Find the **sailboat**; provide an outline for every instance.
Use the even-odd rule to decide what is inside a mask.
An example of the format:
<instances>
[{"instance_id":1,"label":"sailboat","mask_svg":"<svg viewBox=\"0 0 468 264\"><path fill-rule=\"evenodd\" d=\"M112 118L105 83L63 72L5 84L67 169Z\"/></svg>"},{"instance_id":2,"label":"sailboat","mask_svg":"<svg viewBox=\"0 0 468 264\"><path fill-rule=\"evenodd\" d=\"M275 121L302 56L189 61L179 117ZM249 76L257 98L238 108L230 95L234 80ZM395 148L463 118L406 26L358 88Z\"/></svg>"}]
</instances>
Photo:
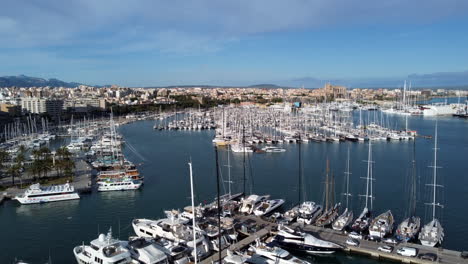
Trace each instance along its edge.
<instances>
[{"instance_id":1,"label":"sailboat","mask_svg":"<svg viewBox=\"0 0 468 264\"><path fill-rule=\"evenodd\" d=\"M352 222L353 218L353 213L349 208L349 198L351 195L349 191L349 184L350 166L350 162L349 148L348 148L347 169L345 173L346 177L346 192L342 195L346 196L346 207L343 213L333 222L332 227L335 230L341 231L345 228Z\"/></svg>"},{"instance_id":2,"label":"sailboat","mask_svg":"<svg viewBox=\"0 0 468 264\"><path fill-rule=\"evenodd\" d=\"M416 206L416 172L415 149L415 145L416 139L413 143L413 150L412 171L410 195L409 217L404 220L397 228L396 235L397 239L405 241L409 241L415 238L420 230L421 226L421 221L420 217L415 216Z\"/></svg>"},{"instance_id":3,"label":"sailboat","mask_svg":"<svg viewBox=\"0 0 468 264\"><path fill-rule=\"evenodd\" d=\"M369 235L373 237L378 237L382 238L391 233L393 229L394 219L394 218L390 210L387 210L387 211L381 214L374 219L370 225L369 230Z\"/></svg>"},{"instance_id":4,"label":"sailboat","mask_svg":"<svg viewBox=\"0 0 468 264\"><path fill-rule=\"evenodd\" d=\"M366 182L366 195L360 195L365 197L365 206L363 210L359 216L352 225L352 229L357 232L361 233L367 230L369 226L371 219L373 203L372 179L372 145L370 140L369 142L368 160L367 162L368 164ZM369 200L370 202L370 210L369 207Z\"/></svg>"},{"instance_id":5,"label":"sailboat","mask_svg":"<svg viewBox=\"0 0 468 264\"><path fill-rule=\"evenodd\" d=\"M442 242L444 235L444 231L442 226L438 219L436 219L436 207L444 207L441 204L436 202L436 187L442 187L441 185L437 185L437 126L437 122L436 124L435 132L434 163L432 167L433 169L433 183L428 185L433 187L433 198L432 203L426 204L432 206L432 220L422 228L419 235L419 239L422 245L433 247Z\"/></svg>"},{"instance_id":6,"label":"sailboat","mask_svg":"<svg viewBox=\"0 0 468 264\"><path fill-rule=\"evenodd\" d=\"M336 204L333 206L334 202L334 184L333 175L331 180L330 178L329 180L329 161L327 160L326 178L325 187L325 212L315 221L315 225L318 226L325 226L330 224L337 218L339 210L341 204L340 203Z\"/></svg>"}]
</instances>

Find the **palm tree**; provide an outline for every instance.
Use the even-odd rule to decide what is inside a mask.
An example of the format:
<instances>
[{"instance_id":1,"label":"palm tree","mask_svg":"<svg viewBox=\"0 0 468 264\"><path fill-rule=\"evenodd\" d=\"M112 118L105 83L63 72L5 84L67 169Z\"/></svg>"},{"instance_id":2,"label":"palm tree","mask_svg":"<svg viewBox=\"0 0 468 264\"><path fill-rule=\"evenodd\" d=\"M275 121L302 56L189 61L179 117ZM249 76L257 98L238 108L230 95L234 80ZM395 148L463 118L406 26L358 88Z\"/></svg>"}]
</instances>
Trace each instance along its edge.
<instances>
[{"instance_id":1,"label":"palm tree","mask_svg":"<svg viewBox=\"0 0 468 264\"><path fill-rule=\"evenodd\" d=\"M9 156L9 155L5 150L1 149L0 152L0 169L1 171L4 167L4 163L8 160Z\"/></svg>"},{"instance_id":2,"label":"palm tree","mask_svg":"<svg viewBox=\"0 0 468 264\"><path fill-rule=\"evenodd\" d=\"M42 155L40 150L38 149L34 149L32 152L33 161L29 168L29 169L34 176L35 179L37 174L39 179L40 178L42 162Z\"/></svg>"},{"instance_id":3,"label":"palm tree","mask_svg":"<svg viewBox=\"0 0 468 264\"><path fill-rule=\"evenodd\" d=\"M14 164L7 169L7 174L11 175L12 179L12 185L15 185L15 176L16 178L19 174L20 176L20 167L16 164Z\"/></svg>"},{"instance_id":4,"label":"palm tree","mask_svg":"<svg viewBox=\"0 0 468 264\"><path fill-rule=\"evenodd\" d=\"M53 161L52 160L51 153L50 149L46 147L43 147L39 149L39 151L41 156L40 169L43 173L43 174L46 178L49 171L50 172L52 169L52 165Z\"/></svg>"}]
</instances>

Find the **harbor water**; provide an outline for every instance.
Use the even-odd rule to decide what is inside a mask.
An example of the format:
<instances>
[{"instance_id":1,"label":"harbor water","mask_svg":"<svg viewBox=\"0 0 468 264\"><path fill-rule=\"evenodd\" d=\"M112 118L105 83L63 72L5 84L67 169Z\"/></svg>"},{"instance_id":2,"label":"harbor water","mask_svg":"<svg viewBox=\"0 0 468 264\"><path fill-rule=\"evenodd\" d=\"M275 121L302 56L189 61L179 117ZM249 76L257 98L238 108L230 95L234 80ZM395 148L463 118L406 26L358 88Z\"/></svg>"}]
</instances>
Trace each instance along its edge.
<instances>
[{"instance_id":1,"label":"harbor water","mask_svg":"<svg viewBox=\"0 0 468 264\"><path fill-rule=\"evenodd\" d=\"M164 210L183 207L190 204L189 172L187 162L191 160L193 164L197 204L209 202L216 196L215 151L211 141L214 135L214 130L192 131L156 131L152 129L155 121L141 121L124 125L119 128L126 142L124 150L126 157L138 165L140 172L145 178L145 185L140 191L133 191L83 194L80 200L34 205L20 205L14 201L4 202L0 207L0 263L13 263L15 258L34 263L45 263L50 257L53 263L76 263L72 251L73 247L90 241L111 227L115 236L125 239L134 234L131 225L131 220L135 218L159 218L164 216ZM350 181L351 205L356 216L363 209L363 201L358 195L364 193L364 181L367 171L367 143L308 143L302 144L282 144L287 151L282 153L247 154L245 167L246 175L245 185L247 193L269 194L274 198L284 198L287 202L283 208L288 208L302 199L323 202L323 194L326 160L330 161L330 171L335 180L336 201L342 200L344 174L348 149L350 150L351 176ZM446 232L443 247L456 250L468 250L468 211L465 206L468 199L468 121L450 117L438 117L439 146L438 165L442 167L438 172L439 184L444 185L436 199L445 207L437 213ZM390 142L380 141L372 144L374 167L374 196L373 205L375 214L379 214L389 208L399 224L407 214L409 202L409 179L413 149L413 141ZM417 211L425 224L431 219L431 210L423 204L431 201L431 189L426 185L432 178L433 149L434 139L416 138L416 152L418 192ZM228 191L228 154L230 155L232 192L244 191L244 154L228 152L225 147L220 147L218 156L224 183L222 190ZM339 253L328 257L313 257L308 260L314 263L379 263L375 259ZM421 135L434 135L436 118L408 117L409 129L416 130ZM394 116L391 128L404 127L405 117ZM302 154L302 186L298 186L300 172L298 159L299 147Z\"/></svg>"}]
</instances>

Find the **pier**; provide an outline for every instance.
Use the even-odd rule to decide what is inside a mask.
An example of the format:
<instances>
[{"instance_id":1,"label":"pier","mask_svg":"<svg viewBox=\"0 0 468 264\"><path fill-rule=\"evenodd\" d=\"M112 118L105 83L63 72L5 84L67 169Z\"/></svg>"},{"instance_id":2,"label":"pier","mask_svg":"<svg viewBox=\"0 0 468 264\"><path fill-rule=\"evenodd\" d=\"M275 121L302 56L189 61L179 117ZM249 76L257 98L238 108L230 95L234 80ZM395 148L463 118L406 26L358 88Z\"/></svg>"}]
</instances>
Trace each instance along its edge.
<instances>
[{"instance_id":1,"label":"pier","mask_svg":"<svg viewBox=\"0 0 468 264\"><path fill-rule=\"evenodd\" d=\"M393 246L394 248L391 253L382 252L377 250L378 246L390 245L383 242L376 242L363 239L359 240L359 246L350 246L345 243L348 238L347 233L334 230L328 228L318 227L311 225L300 226L304 232L310 233L317 237L340 245L344 247L343 252L350 254L357 254L379 259L384 259L406 263L424 264L433 263L460 264L468 263L468 259L461 258L461 252L447 249L424 246L419 244L409 243L399 243ZM254 243L256 239L261 239L275 235L277 227L276 223L269 222L260 217L252 216L237 215L233 218L237 221L238 232L248 236L220 252L223 259L227 254L227 250L234 251L243 249ZM431 253L436 254L438 258L435 262L421 259L417 257L407 257L396 254L396 250L401 247L410 247L418 249L418 254ZM210 264L218 261L219 255L217 251L214 254L200 262L202 264ZM251 226L256 231L252 232L246 232L242 230L244 226ZM299 224L295 223L289 227L293 228L299 227Z\"/></svg>"}]
</instances>

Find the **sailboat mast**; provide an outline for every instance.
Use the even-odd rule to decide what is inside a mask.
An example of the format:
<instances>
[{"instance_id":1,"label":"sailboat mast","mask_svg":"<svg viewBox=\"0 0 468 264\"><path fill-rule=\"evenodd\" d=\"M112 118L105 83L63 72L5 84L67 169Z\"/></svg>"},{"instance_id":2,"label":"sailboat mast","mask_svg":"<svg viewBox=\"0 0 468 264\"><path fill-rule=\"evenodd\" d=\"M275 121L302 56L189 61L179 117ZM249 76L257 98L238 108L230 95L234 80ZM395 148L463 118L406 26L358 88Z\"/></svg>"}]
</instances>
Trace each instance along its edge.
<instances>
[{"instance_id":1,"label":"sailboat mast","mask_svg":"<svg viewBox=\"0 0 468 264\"><path fill-rule=\"evenodd\" d=\"M301 202L301 200L302 192L301 194L302 188L302 165L301 148L301 143L299 143L298 146L298 158L299 162L298 171L298 204L302 203Z\"/></svg>"},{"instance_id":2,"label":"sailboat mast","mask_svg":"<svg viewBox=\"0 0 468 264\"><path fill-rule=\"evenodd\" d=\"M367 177L366 180L366 193L365 208L368 208L369 189L370 180L371 166L371 141L369 141L368 159Z\"/></svg>"},{"instance_id":3,"label":"sailboat mast","mask_svg":"<svg viewBox=\"0 0 468 264\"><path fill-rule=\"evenodd\" d=\"M228 160L228 187L229 199L231 196L231 182L232 184L231 177L231 172L230 157L230 153L229 149L230 145L228 145L228 149L227 153L228 157L227 156Z\"/></svg>"},{"instance_id":4,"label":"sailboat mast","mask_svg":"<svg viewBox=\"0 0 468 264\"><path fill-rule=\"evenodd\" d=\"M243 150L242 148L243 156L243 194L245 197L246 191L246 161L245 144L245 127L244 123L242 129L243 134L242 139L242 144Z\"/></svg>"},{"instance_id":5,"label":"sailboat mast","mask_svg":"<svg viewBox=\"0 0 468 264\"><path fill-rule=\"evenodd\" d=\"M192 215L193 234L194 252L194 263L197 264L198 260L197 258L198 252L197 254L196 237L196 230L195 215L194 196L194 191L193 178L192 165L191 161L188 163L189 167L190 175L191 195Z\"/></svg>"},{"instance_id":6,"label":"sailboat mast","mask_svg":"<svg viewBox=\"0 0 468 264\"><path fill-rule=\"evenodd\" d=\"M435 136L434 151L434 157L433 176L433 204L432 202L433 208L433 213L432 211L433 220L435 219L436 201L436 195L437 171L437 136L438 138L437 129L438 131L437 127L438 125L436 120Z\"/></svg>"},{"instance_id":7,"label":"sailboat mast","mask_svg":"<svg viewBox=\"0 0 468 264\"><path fill-rule=\"evenodd\" d=\"M411 191L410 212L410 216L414 216L416 213L416 168L416 139L415 137L413 144L413 151L412 170L412 182Z\"/></svg>"},{"instance_id":8,"label":"sailboat mast","mask_svg":"<svg viewBox=\"0 0 468 264\"><path fill-rule=\"evenodd\" d=\"M346 175L346 193L344 194L346 197L346 208L349 208L349 195L350 197L349 188L349 179L350 171L349 173L350 167L350 151L348 147L347 158L347 168L345 173Z\"/></svg>"},{"instance_id":9,"label":"sailboat mast","mask_svg":"<svg viewBox=\"0 0 468 264\"><path fill-rule=\"evenodd\" d=\"M219 263L222 263L222 259L221 252L222 254L221 234L221 210L220 191L220 181L219 168L218 153L218 149L216 145L215 146L215 152L216 166L216 170L217 190L217 208L218 228L218 241Z\"/></svg>"},{"instance_id":10,"label":"sailboat mast","mask_svg":"<svg viewBox=\"0 0 468 264\"><path fill-rule=\"evenodd\" d=\"M326 173L326 177L325 188L326 188L325 193L325 201L326 207L325 205L325 210L328 211L329 207L329 202L330 198L329 196L330 192L329 187L329 160L327 159Z\"/></svg>"}]
</instances>

